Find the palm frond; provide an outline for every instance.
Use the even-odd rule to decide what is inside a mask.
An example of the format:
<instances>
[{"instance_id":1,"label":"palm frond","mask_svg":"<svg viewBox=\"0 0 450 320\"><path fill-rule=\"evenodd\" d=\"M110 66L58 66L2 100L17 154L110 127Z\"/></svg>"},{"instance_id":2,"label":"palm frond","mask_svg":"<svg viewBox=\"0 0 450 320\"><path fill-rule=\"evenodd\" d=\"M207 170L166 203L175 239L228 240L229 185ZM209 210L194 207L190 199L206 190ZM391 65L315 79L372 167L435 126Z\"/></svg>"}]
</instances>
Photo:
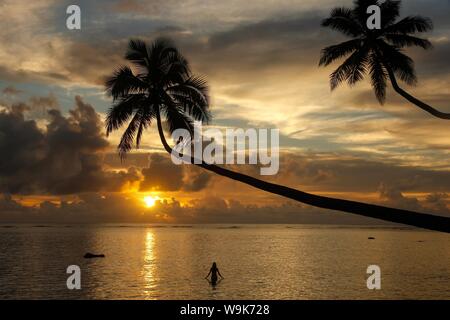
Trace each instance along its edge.
<instances>
[{"instance_id":1,"label":"palm frond","mask_svg":"<svg viewBox=\"0 0 450 320\"><path fill-rule=\"evenodd\" d=\"M166 112L165 113L170 132L172 133L177 129L185 129L189 131L192 135L194 132L194 125L193 120L180 109L167 108Z\"/></svg>"},{"instance_id":2,"label":"palm frond","mask_svg":"<svg viewBox=\"0 0 450 320\"><path fill-rule=\"evenodd\" d=\"M138 110L135 114L121 138L121 140L118 146L119 154L120 158L123 159L125 158L127 153L132 149L134 138L137 130L140 124L142 115L142 110Z\"/></svg>"},{"instance_id":3,"label":"palm frond","mask_svg":"<svg viewBox=\"0 0 450 320\"><path fill-rule=\"evenodd\" d=\"M381 24L382 28L384 28L388 26L393 24L399 16L400 10L400 1L386 0L386 1L380 4L379 4L381 11Z\"/></svg>"},{"instance_id":4,"label":"palm frond","mask_svg":"<svg viewBox=\"0 0 450 320\"><path fill-rule=\"evenodd\" d=\"M119 129L131 116L134 112L140 108L142 108L148 103L145 94L137 94L135 95L130 95L127 97L122 99L111 107L108 111L106 119L106 131L108 136L113 130Z\"/></svg>"},{"instance_id":5,"label":"palm frond","mask_svg":"<svg viewBox=\"0 0 450 320\"><path fill-rule=\"evenodd\" d=\"M390 34L385 34L384 37L389 43L399 48L407 47L416 46L420 47L424 49L428 49L432 48L432 44L429 40L416 37L405 34L401 34L389 33Z\"/></svg>"},{"instance_id":6,"label":"palm frond","mask_svg":"<svg viewBox=\"0 0 450 320\"><path fill-rule=\"evenodd\" d=\"M363 29L361 25L355 20L352 10L344 7L336 8L331 10L330 16L322 21L321 25L324 27L328 27L332 29L340 32L348 36L352 36L354 37L359 36L363 33Z\"/></svg>"},{"instance_id":7,"label":"palm frond","mask_svg":"<svg viewBox=\"0 0 450 320\"><path fill-rule=\"evenodd\" d=\"M164 81L168 84L173 84L180 83L184 81L190 77L190 67L188 62L181 53L177 51L170 51L165 58L163 67L164 73Z\"/></svg>"},{"instance_id":8,"label":"palm frond","mask_svg":"<svg viewBox=\"0 0 450 320\"><path fill-rule=\"evenodd\" d=\"M168 104L163 105L161 110L164 115L166 119L169 131L172 133L177 129L184 129L189 131L192 136L194 132L194 125L193 121L184 111L181 107L174 104L168 105Z\"/></svg>"},{"instance_id":9,"label":"palm frond","mask_svg":"<svg viewBox=\"0 0 450 320\"><path fill-rule=\"evenodd\" d=\"M339 44L330 46L322 49L319 64L319 66L326 66L336 60L346 56L347 55L360 48L362 44L362 40L359 38L353 39Z\"/></svg>"},{"instance_id":10,"label":"palm frond","mask_svg":"<svg viewBox=\"0 0 450 320\"><path fill-rule=\"evenodd\" d=\"M388 44L380 39L377 44L380 48L384 59L384 63L388 65L401 80L409 85L414 85L417 83L417 79L414 66L414 61L410 57L405 54L398 48Z\"/></svg>"},{"instance_id":11,"label":"palm frond","mask_svg":"<svg viewBox=\"0 0 450 320\"><path fill-rule=\"evenodd\" d=\"M125 97L130 94L135 93L141 93L147 91L147 86L143 80L138 76L134 75L131 69L127 66L122 66L114 72L114 74L106 80L105 85L107 94L111 95L113 98L115 100L121 97Z\"/></svg>"},{"instance_id":12,"label":"palm frond","mask_svg":"<svg viewBox=\"0 0 450 320\"><path fill-rule=\"evenodd\" d=\"M184 81L184 82L168 88L167 92L175 101L178 106L182 106L185 113L189 114L191 116L196 120L208 123L211 119L211 115L209 109L209 99L207 82L203 78L192 76Z\"/></svg>"},{"instance_id":13,"label":"palm frond","mask_svg":"<svg viewBox=\"0 0 450 320\"><path fill-rule=\"evenodd\" d=\"M383 30L387 33L409 34L420 33L430 31L433 29L433 24L431 20L427 18L420 16L407 16L401 20L396 23L389 26Z\"/></svg>"},{"instance_id":14,"label":"palm frond","mask_svg":"<svg viewBox=\"0 0 450 320\"><path fill-rule=\"evenodd\" d=\"M129 42L128 49L125 55L125 58L135 64L141 67L147 67L148 69L150 59L148 51L145 42L139 39L131 39Z\"/></svg>"},{"instance_id":15,"label":"palm frond","mask_svg":"<svg viewBox=\"0 0 450 320\"><path fill-rule=\"evenodd\" d=\"M375 95L380 104L384 104L386 97L386 85L387 73L382 64L378 56L373 52L370 55L368 64L369 66L369 71L371 78L371 83L375 93Z\"/></svg>"},{"instance_id":16,"label":"palm frond","mask_svg":"<svg viewBox=\"0 0 450 320\"><path fill-rule=\"evenodd\" d=\"M368 53L366 48L363 48L357 51L356 51L349 57L345 60L343 64L336 69L330 76L330 82L331 90L334 90L340 84L344 81L347 81L349 85L353 85L357 82L363 79L365 72L366 72L367 56Z\"/></svg>"},{"instance_id":17,"label":"palm frond","mask_svg":"<svg viewBox=\"0 0 450 320\"><path fill-rule=\"evenodd\" d=\"M188 62L171 41L163 38L158 38L151 45L147 45L142 40L130 40L126 58L137 66L139 70L135 75L129 67L123 67L116 71L106 83L107 90L114 99L115 103L109 110L106 121L106 130L108 135L129 121L128 126L124 132L118 147L119 153L122 159L132 148L134 140L138 149L144 132L149 127L152 121L156 116L156 110L161 110L171 133L177 129L186 129L192 134L194 130L194 120L208 122L211 118L209 107L208 85L203 78L192 76Z\"/></svg>"},{"instance_id":18,"label":"palm frond","mask_svg":"<svg viewBox=\"0 0 450 320\"><path fill-rule=\"evenodd\" d=\"M151 106L147 106L143 111L141 116L138 131L136 137L136 148L139 148L143 132L146 129L151 125L151 121L156 117L156 113L155 109L152 104Z\"/></svg>"},{"instance_id":19,"label":"palm frond","mask_svg":"<svg viewBox=\"0 0 450 320\"><path fill-rule=\"evenodd\" d=\"M166 62L171 52L178 51L174 45L171 40L164 38L158 38L148 47L149 63L149 69L153 71L157 76L161 75L158 73L165 74L167 71L168 66Z\"/></svg>"}]
</instances>

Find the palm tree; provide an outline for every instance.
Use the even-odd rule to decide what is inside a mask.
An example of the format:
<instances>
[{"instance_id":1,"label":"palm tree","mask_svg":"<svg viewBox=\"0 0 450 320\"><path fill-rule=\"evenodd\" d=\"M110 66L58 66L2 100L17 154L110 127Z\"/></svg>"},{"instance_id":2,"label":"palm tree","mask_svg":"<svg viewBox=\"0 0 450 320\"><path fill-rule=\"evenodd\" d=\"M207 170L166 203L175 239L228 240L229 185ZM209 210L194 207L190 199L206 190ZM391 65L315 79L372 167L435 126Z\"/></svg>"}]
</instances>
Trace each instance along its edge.
<instances>
[{"instance_id":1,"label":"palm tree","mask_svg":"<svg viewBox=\"0 0 450 320\"><path fill-rule=\"evenodd\" d=\"M379 102L383 104L386 98L386 83L388 78L396 92L413 104L436 117L449 120L450 114L441 112L414 97L401 88L397 82L397 78L409 85L413 85L417 83L413 60L403 52L402 48L416 46L426 49L433 48L428 40L414 36L415 34L430 31L433 27L431 20L420 16L408 16L399 21L400 1L387 0L382 3L377 0L355 0L353 10L345 7L332 9L330 16L322 21L322 26L327 27L340 32L353 39L324 48L321 52L319 66L326 66L338 59L348 57L330 76L330 83L332 91L345 80L351 86L363 79L366 73L370 74L372 87ZM381 12L381 29L370 30L367 26L368 15L366 11L369 5L378 5Z\"/></svg>"},{"instance_id":2,"label":"palm tree","mask_svg":"<svg viewBox=\"0 0 450 320\"><path fill-rule=\"evenodd\" d=\"M131 40L125 58L136 67L135 73L127 66L120 67L107 81L106 86L107 92L112 96L114 103L109 110L106 121L107 135L128 123L118 147L119 153L122 158L132 149L134 139L138 148L144 130L150 126L152 120L156 120L159 135L163 146L168 153L172 155L172 149L165 138L162 121L164 116L170 132L178 128L186 129L192 132L192 120L206 122L212 119L209 110L208 88L205 80L192 75L187 61L169 40L158 39L149 46L138 40ZM450 232L450 222L449 218L345 200L320 196L307 193L287 187L263 181L250 176L202 161L199 163L192 158L190 163L196 163L200 167L217 174L271 193L276 194L317 207L348 212L374 218L426 228L439 231Z\"/></svg>"}]
</instances>

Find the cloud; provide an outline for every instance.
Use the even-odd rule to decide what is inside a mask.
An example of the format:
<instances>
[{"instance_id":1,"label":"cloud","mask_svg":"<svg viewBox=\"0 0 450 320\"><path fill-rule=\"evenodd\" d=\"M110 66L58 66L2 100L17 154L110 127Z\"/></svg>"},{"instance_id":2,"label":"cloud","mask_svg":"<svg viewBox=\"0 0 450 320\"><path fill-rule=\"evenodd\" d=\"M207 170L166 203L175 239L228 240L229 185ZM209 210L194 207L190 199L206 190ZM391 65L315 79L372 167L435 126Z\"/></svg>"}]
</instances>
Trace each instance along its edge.
<instances>
[{"instance_id":1,"label":"cloud","mask_svg":"<svg viewBox=\"0 0 450 320\"><path fill-rule=\"evenodd\" d=\"M146 208L141 198L129 194L113 193L88 193L79 195L75 201L62 201L58 204L48 200L35 207L25 207L8 195L0 196L0 223L17 223L21 222L36 223L92 223L96 222L145 223L152 223L156 224L164 222L189 224L198 223L268 223L329 224L352 225L385 225L390 223L382 221L363 217L351 214L320 209L283 199L269 204L246 204L236 199L211 195L193 199L183 204L175 198L158 200L154 207ZM399 203L408 208L419 206L414 199L406 199L402 196L398 196L397 192L391 190L384 193L390 200L384 199L382 203ZM430 203L441 203L443 195L432 195L420 203L429 207ZM444 214L450 214L447 210Z\"/></svg>"},{"instance_id":2,"label":"cloud","mask_svg":"<svg viewBox=\"0 0 450 320\"><path fill-rule=\"evenodd\" d=\"M194 192L202 190L208 185L211 175L203 170L191 165L175 165L171 160L169 156L156 153L150 155L150 160L148 168L142 168L142 174L144 178L140 185L140 191L149 191L153 190L160 191L181 191Z\"/></svg>"},{"instance_id":3,"label":"cloud","mask_svg":"<svg viewBox=\"0 0 450 320\"><path fill-rule=\"evenodd\" d=\"M0 223L16 223L20 222L37 223L83 223L104 222L139 223L158 223L165 222L190 224L195 223L308 223L353 224L386 224L379 221L349 214L337 213L302 205L288 201L283 201L277 204L267 205L246 205L234 200L209 196L193 200L184 207L176 198L159 200L153 208L145 208L140 199L117 193L104 195L104 194L89 193L80 195L78 201L70 202L64 201L58 204L47 201L35 207L24 207L9 196L0 196Z\"/></svg>"},{"instance_id":4,"label":"cloud","mask_svg":"<svg viewBox=\"0 0 450 320\"><path fill-rule=\"evenodd\" d=\"M420 206L442 212L448 209L449 177L448 151L450 146L447 123L432 119L391 91L384 106L379 106L367 80L353 88L342 87L331 93L328 82L329 74L334 68L317 68L320 49L343 40L339 34L320 27L320 22L334 6L351 4L351 0L337 1L239 1L207 3L199 0L186 0L181 7L177 1L80 1L83 18L82 32L72 32L65 28L65 8L70 2L43 1L28 3L7 0L2 2L0 20L16 28L0 28L0 78L3 90L1 105L9 107L0 113L0 152L10 158L0 161L0 191L16 194L71 194L92 193L91 198L84 196L83 204L63 204L73 212L93 211L111 207L96 192L115 192L136 184L143 191L155 190L204 199L194 203L204 208L203 221L208 221L208 214L218 206L218 220L245 212L247 217L275 215L280 206L279 198L208 173L193 166L174 166L167 157L133 153L124 164L109 152L117 143L116 136L108 143L102 133L103 125L91 107L78 97L73 113L65 114L66 105L60 106L54 95L26 97L26 92L20 93L21 102L14 100L23 88L41 89L47 85L59 97L84 92L77 86L90 87L100 97L102 79L122 63L128 37L141 37L149 41L160 35L173 37L191 63L195 72L205 76L211 87L214 123L224 127L234 126L280 128L283 153L281 157L280 174L267 179L308 191L383 202L390 201L393 205ZM420 85L406 90L445 111L447 106L449 34L448 2L433 0L432 4L412 0L403 2L403 15L419 13L434 19L435 29L430 36L435 46L433 51L407 50L416 61ZM162 151L154 132L145 132L145 150ZM108 195L114 206L125 211L133 206L121 198ZM257 176L257 167L236 166L231 168ZM177 201L164 204L174 217L180 209ZM46 202L39 212L63 210ZM182 217L188 221L196 210L184 208ZM264 204L264 209L252 211L251 203ZM107 103L95 104L98 112L104 111ZM5 205L20 209L9 199ZM379 199L380 185L384 185L383 197ZM289 207L294 214L297 207Z\"/></svg>"},{"instance_id":5,"label":"cloud","mask_svg":"<svg viewBox=\"0 0 450 320\"><path fill-rule=\"evenodd\" d=\"M66 117L58 109L50 109L45 127L39 127L36 121L25 116L31 108L56 103L48 97L33 97L26 103L13 103L0 113L0 151L8 156L0 159L0 191L4 193L19 194L77 194L87 192L110 192L119 191L132 187L138 187L140 191L183 192L188 198L195 192L213 194L233 198L239 201L258 203L263 198L273 201L275 197L244 186L240 183L214 175L200 168L190 165L175 166L168 155L157 153L147 154L139 153L130 155L127 162L121 163L115 154L110 154L111 146L104 135L103 130L104 125L94 108L79 97L75 98L75 106ZM359 152L328 152L304 151L303 154L283 151L280 156L280 171L278 175L264 178L277 183L312 192L334 192L342 196L360 194L377 192L380 184L401 185L404 192L437 193L448 193L450 189L450 176L447 170L430 169L425 166L409 166L396 159L390 159L383 154L376 156ZM258 166L230 166L231 170L239 171L258 177ZM242 197L242 193L246 193L248 197Z\"/></svg>"},{"instance_id":6,"label":"cloud","mask_svg":"<svg viewBox=\"0 0 450 320\"><path fill-rule=\"evenodd\" d=\"M59 109L59 103L55 96L51 94L48 94L50 95L46 97L44 96L32 96L30 99L29 103L31 106L31 108L37 108L43 110L54 110Z\"/></svg>"},{"instance_id":7,"label":"cloud","mask_svg":"<svg viewBox=\"0 0 450 320\"><path fill-rule=\"evenodd\" d=\"M208 185L211 179L212 175L204 170L190 165L189 169L186 168L185 173L183 190L189 192L194 192L199 191L205 189Z\"/></svg>"},{"instance_id":8,"label":"cloud","mask_svg":"<svg viewBox=\"0 0 450 320\"><path fill-rule=\"evenodd\" d=\"M23 92L22 91L18 89L11 85L4 88L3 87L2 94L9 96L16 96Z\"/></svg>"},{"instance_id":9,"label":"cloud","mask_svg":"<svg viewBox=\"0 0 450 320\"><path fill-rule=\"evenodd\" d=\"M112 5L112 9L115 11L123 13L133 12L138 13L142 11L145 7L143 3L137 0L120 0L118 1Z\"/></svg>"},{"instance_id":10,"label":"cloud","mask_svg":"<svg viewBox=\"0 0 450 320\"><path fill-rule=\"evenodd\" d=\"M444 193L430 193L425 197L424 201L420 201L416 198L412 197L407 197L402 194L402 189L400 186L388 185L382 183L379 188L379 195L382 202L383 203L391 206L419 212L429 212L434 213L440 215L450 215L450 211L447 205L448 194Z\"/></svg>"},{"instance_id":11,"label":"cloud","mask_svg":"<svg viewBox=\"0 0 450 320\"><path fill-rule=\"evenodd\" d=\"M102 169L102 154L109 145L103 133L103 124L92 106L84 102L78 95L75 99L75 106L70 112L68 116L63 116L59 110L51 109L48 113L50 118L45 130L39 128L35 120L25 120L24 112L31 107L25 103L14 104L7 110L0 112L0 152L3 156L0 160L0 192L16 194L66 194L84 192L93 192L103 190L120 190L122 185L136 179L136 173L133 169L116 173L107 172ZM43 101L38 99L38 105Z\"/></svg>"},{"instance_id":12,"label":"cloud","mask_svg":"<svg viewBox=\"0 0 450 320\"><path fill-rule=\"evenodd\" d=\"M150 162L149 167L142 170L142 173L144 177L144 181L141 183L140 188L141 191L153 190L168 191L173 191L180 190L182 185L183 173L183 168L180 166L176 166L167 158L158 154L152 154Z\"/></svg>"},{"instance_id":13,"label":"cloud","mask_svg":"<svg viewBox=\"0 0 450 320\"><path fill-rule=\"evenodd\" d=\"M280 173L270 178L279 183L290 185L294 187L336 192L355 192L368 193L377 191L381 183L389 185L399 185L407 192L447 192L450 188L450 172L445 170L439 171L417 166L406 166L394 161L383 161L382 156L378 159L371 159L363 154L315 152L306 152L302 154L291 152L284 152L280 154Z\"/></svg>"},{"instance_id":14,"label":"cloud","mask_svg":"<svg viewBox=\"0 0 450 320\"><path fill-rule=\"evenodd\" d=\"M413 198L405 197L402 193L399 188L392 186L388 186L384 184L381 184L379 189L380 195L380 199L385 201L388 204L392 206L401 208L413 211L420 211L422 208L417 199Z\"/></svg>"},{"instance_id":15,"label":"cloud","mask_svg":"<svg viewBox=\"0 0 450 320\"><path fill-rule=\"evenodd\" d=\"M434 212L439 213L445 213L450 216L450 210L448 206L447 205L448 199L450 198L448 194L446 193L432 193L428 195L427 194L424 204L425 207L430 209Z\"/></svg>"}]
</instances>

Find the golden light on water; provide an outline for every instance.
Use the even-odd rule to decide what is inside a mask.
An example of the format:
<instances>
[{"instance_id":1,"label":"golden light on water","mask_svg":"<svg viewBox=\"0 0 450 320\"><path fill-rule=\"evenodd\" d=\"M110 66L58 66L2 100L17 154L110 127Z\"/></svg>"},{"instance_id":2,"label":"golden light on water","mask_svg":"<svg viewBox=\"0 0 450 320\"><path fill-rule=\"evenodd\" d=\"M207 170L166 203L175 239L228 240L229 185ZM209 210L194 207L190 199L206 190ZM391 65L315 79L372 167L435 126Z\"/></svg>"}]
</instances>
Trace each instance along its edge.
<instances>
[{"instance_id":1,"label":"golden light on water","mask_svg":"<svg viewBox=\"0 0 450 320\"><path fill-rule=\"evenodd\" d=\"M154 288L155 290L155 284L157 279L155 279L155 261L156 259L154 249L155 244L154 235L152 231L147 231L145 238L145 247L144 256L143 277L145 285L144 294L147 298L153 298L155 293Z\"/></svg>"}]
</instances>

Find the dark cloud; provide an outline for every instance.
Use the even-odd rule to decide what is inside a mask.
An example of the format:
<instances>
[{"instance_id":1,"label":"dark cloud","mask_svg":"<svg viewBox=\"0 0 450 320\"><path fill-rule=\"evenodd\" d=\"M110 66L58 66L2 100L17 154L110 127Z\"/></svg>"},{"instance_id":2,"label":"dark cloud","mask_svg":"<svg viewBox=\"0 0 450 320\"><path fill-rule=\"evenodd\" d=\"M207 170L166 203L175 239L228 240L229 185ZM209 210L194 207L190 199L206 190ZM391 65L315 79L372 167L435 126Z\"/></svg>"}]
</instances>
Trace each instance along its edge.
<instances>
[{"instance_id":1,"label":"dark cloud","mask_svg":"<svg viewBox=\"0 0 450 320\"><path fill-rule=\"evenodd\" d=\"M314 11L295 16L287 16L267 19L254 23L250 23L238 26L230 30L213 34L209 39L208 44L210 49L214 50L234 48L237 46L243 48L247 45L247 49L254 49L256 45L266 44L267 45L282 44L291 44L288 48L282 47L283 50L302 47L305 48L309 46L303 40L310 39L315 44L319 41L324 41L316 37L320 32L320 22L323 17L321 13ZM277 49L269 46L260 49Z\"/></svg>"},{"instance_id":2,"label":"dark cloud","mask_svg":"<svg viewBox=\"0 0 450 320\"><path fill-rule=\"evenodd\" d=\"M50 119L45 131L38 127L35 120L27 120L24 116L24 111L31 107L26 104L14 104L7 110L0 112L0 153L3 155L0 160L0 191L5 193L20 194L66 194L82 192L91 192L103 190L120 190L121 185L132 180L136 180L137 173L133 169L116 173L106 172L102 169L102 154L109 145L103 133L103 124L92 106L83 102L80 97L76 97L74 109L70 111L69 116L64 116L56 109L48 111Z\"/></svg>"},{"instance_id":3,"label":"dark cloud","mask_svg":"<svg viewBox=\"0 0 450 320\"><path fill-rule=\"evenodd\" d=\"M417 199L412 197L405 197L402 193L400 188L392 186L389 186L383 183L379 188L380 199L385 202L389 205L413 211L421 211L422 207Z\"/></svg>"},{"instance_id":4,"label":"dark cloud","mask_svg":"<svg viewBox=\"0 0 450 320\"><path fill-rule=\"evenodd\" d=\"M324 13L317 11L310 12L273 18L237 26L226 31L217 32L207 36L207 42L204 34L194 33L183 26L158 22L151 23L144 19L119 20L116 24L114 19L108 23L85 26L83 36L72 35L66 38L62 47L50 41L45 44L48 52L55 57L56 64L50 72L38 72L27 70L11 70L9 66L0 66L0 77L13 81L47 81L79 83L91 85L102 85L105 76L110 74L114 67L123 63L123 57L129 37L141 37L150 41L159 36L171 36L192 61L198 72L214 76L224 72L243 75L244 71L267 69L295 63L301 72L306 66L311 67L317 64L321 47L344 38L335 34L331 34L319 26ZM140 3L136 1L117 2L115 5L130 10ZM114 40L103 41L113 36ZM99 27L103 32L98 33Z\"/></svg>"},{"instance_id":5,"label":"dark cloud","mask_svg":"<svg viewBox=\"0 0 450 320\"><path fill-rule=\"evenodd\" d=\"M386 205L419 212L427 212L434 213L440 215L450 215L450 211L447 205L448 194L444 193L432 193L427 195L424 201L420 201L417 198L404 196L402 192L403 188L401 186L387 185L382 183L379 188L379 194L381 202Z\"/></svg>"},{"instance_id":6,"label":"dark cloud","mask_svg":"<svg viewBox=\"0 0 450 320\"><path fill-rule=\"evenodd\" d=\"M429 80L434 79L439 76L445 78L447 77L450 71L450 64L442 62L446 61L450 55L450 38L447 37L446 40L438 41L433 41L433 49L425 51L417 49L411 50L411 56L415 59L415 63L419 79L419 83L422 80Z\"/></svg>"},{"instance_id":7,"label":"dark cloud","mask_svg":"<svg viewBox=\"0 0 450 320\"><path fill-rule=\"evenodd\" d=\"M6 66L0 65L0 79L12 82L22 83L31 82L55 83L68 82L71 80L67 75L62 74L59 72L52 72L46 71L40 72L20 69L16 70L11 69L10 66Z\"/></svg>"},{"instance_id":8,"label":"dark cloud","mask_svg":"<svg viewBox=\"0 0 450 320\"><path fill-rule=\"evenodd\" d=\"M221 75L233 74L237 77L248 80L255 76L254 72L261 75L264 71L290 66L291 70L297 70L298 74L303 73L305 69L316 68L318 62L320 49L325 45L344 39L340 36L331 34L319 26L324 13L313 11L307 13L266 19L261 21L239 25L229 30L210 35L207 42L199 41L195 42L185 37L180 37L178 41L182 47L192 59L199 72L215 77L222 77Z\"/></svg>"},{"instance_id":9,"label":"dark cloud","mask_svg":"<svg viewBox=\"0 0 450 320\"><path fill-rule=\"evenodd\" d=\"M140 12L145 9L145 7L141 1L135 0L120 0L116 2L111 6L111 10L116 11L122 13L136 12L136 13Z\"/></svg>"},{"instance_id":10,"label":"dark cloud","mask_svg":"<svg viewBox=\"0 0 450 320\"><path fill-rule=\"evenodd\" d=\"M129 153L125 159L121 159L117 151L116 153L106 153L104 156L104 165L115 169L119 168L128 167L132 166L141 168L148 167L150 157L149 153Z\"/></svg>"},{"instance_id":11,"label":"dark cloud","mask_svg":"<svg viewBox=\"0 0 450 320\"><path fill-rule=\"evenodd\" d=\"M10 82L25 83L35 82L40 83L55 83L59 85L68 84L75 84L93 86L103 86L105 77L108 76L117 65L123 64L123 57L128 40L114 41L99 46L97 42L91 42L87 39L78 41L69 40L65 41L64 46L56 45L51 41L44 43L49 55L52 57L54 65L50 71L38 71L23 69L15 69L16 66L2 65L0 60L0 79Z\"/></svg>"},{"instance_id":12,"label":"dark cloud","mask_svg":"<svg viewBox=\"0 0 450 320\"><path fill-rule=\"evenodd\" d=\"M106 76L110 75L116 66L123 64L123 56L125 52L127 41L116 41L113 43L103 46L99 46L94 43L84 42L72 42L67 48L63 59L61 59L61 72L64 74L69 74L75 76L74 80L89 84L104 86L104 81Z\"/></svg>"},{"instance_id":13,"label":"dark cloud","mask_svg":"<svg viewBox=\"0 0 450 320\"><path fill-rule=\"evenodd\" d=\"M142 168L142 174L144 178L140 185L140 191L148 191L152 190L161 191L182 191L193 192L203 190L208 184L212 175L192 165L175 165L171 160L169 156L155 153L150 155L150 160L148 168Z\"/></svg>"},{"instance_id":14,"label":"dark cloud","mask_svg":"<svg viewBox=\"0 0 450 320\"><path fill-rule=\"evenodd\" d=\"M30 104L32 108L36 108L42 110L48 110L59 109L59 105L58 101L54 95L50 94L50 95L46 97L44 96L32 96L29 101L29 105Z\"/></svg>"},{"instance_id":15,"label":"dark cloud","mask_svg":"<svg viewBox=\"0 0 450 320\"><path fill-rule=\"evenodd\" d=\"M450 214L450 210L447 206L447 199L449 199L450 198L448 194L444 193L434 193L427 195L425 200L423 206L430 209L434 212L439 213L443 213Z\"/></svg>"},{"instance_id":16,"label":"dark cloud","mask_svg":"<svg viewBox=\"0 0 450 320\"><path fill-rule=\"evenodd\" d=\"M193 166L190 166L189 169L186 168L185 172L183 190L189 192L193 192L202 190L206 188L211 179L211 174L203 170Z\"/></svg>"},{"instance_id":17,"label":"dark cloud","mask_svg":"<svg viewBox=\"0 0 450 320\"><path fill-rule=\"evenodd\" d=\"M2 94L9 96L14 96L18 95L23 92L22 91L18 89L13 86L9 85L2 89Z\"/></svg>"},{"instance_id":18,"label":"dark cloud","mask_svg":"<svg viewBox=\"0 0 450 320\"><path fill-rule=\"evenodd\" d=\"M144 179L140 186L141 191L155 190L164 191L177 191L181 189L183 182L183 166L174 165L170 160L170 158L157 154L152 154L150 160L149 167L142 170L142 174L144 177Z\"/></svg>"},{"instance_id":19,"label":"dark cloud","mask_svg":"<svg viewBox=\"0 0 450 320\"><path fill-rule=\"evenodd\" d=\"M49 119L51 116L52 110L60 110L60 106L59 102L55 96L51 93L47 96L31 96L27 102L15 102L11 104L11 109L21 110L19 111L25 115L25 119L36 119L34 120L43 119Z\"/></svg>"},{"instance_id":20,"label":"dark cloud","mask_svg":"<svg viewBox=\"0 0 450 320\"><path fill-rule=\"evenodd\" d=\"M280 155L280 173L274 178L278 181L298 186L315 187L324 190L347 192L376 192L382 182L388 185L400 185L404 191L427 192L448 192L450 188L450 171L438 171L420 167L404 166L394 163L371 160L343 154L321 153L311 153L303 155L288 153Z\"/></svg>"}]
</instances>

